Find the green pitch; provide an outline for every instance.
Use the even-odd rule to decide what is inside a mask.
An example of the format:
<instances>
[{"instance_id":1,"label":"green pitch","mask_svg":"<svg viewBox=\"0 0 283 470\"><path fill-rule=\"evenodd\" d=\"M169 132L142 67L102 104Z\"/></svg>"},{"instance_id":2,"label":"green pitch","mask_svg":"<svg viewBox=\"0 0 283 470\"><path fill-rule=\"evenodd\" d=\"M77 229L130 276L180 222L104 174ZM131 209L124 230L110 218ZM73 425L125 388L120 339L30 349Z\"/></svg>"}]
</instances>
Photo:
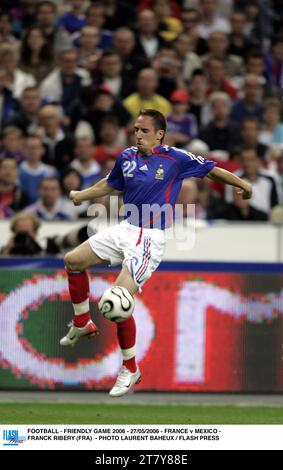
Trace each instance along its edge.
<instances>
[{"instance_id":1,"label":"green pitch","mask_svg":"<svg viewBox=\"0 0 283 470\"><path fill-rule=\"evenodd\" d=\"M93 404L89 403L83 404L23 403L0 403L0 424L283 424L283 407L214 406L156 405L106 404Z\"/></svg>"}]
</instances>

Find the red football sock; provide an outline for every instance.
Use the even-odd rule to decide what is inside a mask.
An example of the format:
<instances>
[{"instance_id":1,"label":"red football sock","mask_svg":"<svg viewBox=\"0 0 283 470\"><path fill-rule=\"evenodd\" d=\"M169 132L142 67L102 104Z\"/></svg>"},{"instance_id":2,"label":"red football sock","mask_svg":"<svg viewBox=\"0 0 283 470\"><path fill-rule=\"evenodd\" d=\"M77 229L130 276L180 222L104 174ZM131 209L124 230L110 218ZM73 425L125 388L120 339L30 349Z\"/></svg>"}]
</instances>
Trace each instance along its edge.
<instances>
[{"instance_id":1,"label":"red football sock","mask_svg":"<svg viewBox=\"0 0 283 470\"><path fill-rule=\"evenodd\" d=\"M79 327L79 328L84 327L91 318L90 316L89 301L89 282L87 273L84 271L82 272L67 272L69 285L69 290L71 299L73 304L75 315L74 322L74 326Z\"/></svg>"},{"instance_id":2,"label":"red football sock","mask_svg":"<svg viewBox=\"0 0 283 470\"><path fill-rule=\"evenodd\" d=\"M136 328L135 320L132 316L125 321L117 324L117 334L120 347L122 351L123 359L123 365L127 367L131 372L135 372L137 368L135 357Z\"/></svg>"}]
</instances>

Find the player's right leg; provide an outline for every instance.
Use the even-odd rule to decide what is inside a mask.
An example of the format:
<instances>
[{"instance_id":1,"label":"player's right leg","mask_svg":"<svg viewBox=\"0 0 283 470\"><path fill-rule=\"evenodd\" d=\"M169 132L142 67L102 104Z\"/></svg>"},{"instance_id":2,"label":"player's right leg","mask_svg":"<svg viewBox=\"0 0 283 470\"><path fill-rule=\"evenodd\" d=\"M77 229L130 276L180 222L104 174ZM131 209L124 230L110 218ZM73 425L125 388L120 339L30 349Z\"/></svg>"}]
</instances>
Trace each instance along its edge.
<instances>
[{"instance_id":1,"label":"player's right leg","mask_svg":"<svg viewBox=\"0 0 283 470\"><path fill-rule=\"evenodd\" d=\"M133 315L124 321L117 323L117 336L123 358L123 362L115 383L109 393L111 397L119 397L129 392L135 384L139 383L141 379L141 373L136 362L136 324ZM115 281L115 285L124 287L133 295L139 289L133 278L126 264L124 264L121 271Z\"/></svg>"},{"instance_id":2,"label":"player's right leg","mask_svg":"<svg viewBox=\"0 0 283 470\"><path fill-rule=\"evenodd\" d=\"M94 336L97 332L97 328L90 316L89 297L89 281L86 269L92 265L107 264L108 262L99 257L92 249L88 241L86 241L65 255L64 260L68 277L69 291L74 310L74 318L71 322L69 332L60 341L61 346L74 346L79 339L84 336L89 337Z\"/></svg>"},{"instance_id":3,"label":"player's right leg","mask_svg":"<svg viewBox=\"0 0 283 470\"><path fill-rule=\"evenodd\" d=\"M155 270L162 259L165 247L164 234L162 230L148 229L143 229L136 227L124 222L120 234L120 243L124 253L123 267L118 277L115 282L116 285L126 287L132 295L139 290ZM117 323L117 335L123 358L123 364L116 381L110 392L110 397L118 397L128 393L131 388L141 380L141 374L138 366L136 363L136 327L134 317L132 316L123 322Z\"/></svg>"}]
</instances>

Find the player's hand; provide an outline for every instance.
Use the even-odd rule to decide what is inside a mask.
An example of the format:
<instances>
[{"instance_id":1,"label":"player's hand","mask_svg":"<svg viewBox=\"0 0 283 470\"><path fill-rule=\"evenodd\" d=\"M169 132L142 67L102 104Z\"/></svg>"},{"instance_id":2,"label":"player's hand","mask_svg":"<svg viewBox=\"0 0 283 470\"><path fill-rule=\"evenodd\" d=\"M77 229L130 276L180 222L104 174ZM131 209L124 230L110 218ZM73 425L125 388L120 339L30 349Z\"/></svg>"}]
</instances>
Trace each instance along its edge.
<instances>
[{"instance_id":1,"label":"player's hand","mask_svg":"<svg viewBox=\"0 0 283 470\"><path fill-rule=\"evenodd\" d=\"M252 185L248 183L246 183L245 188L240 188L236 190L236 193L242 196L242 199L245 200L250 199L252 196Z\"/></svg>"},{"instance_id":2,"label":"player's hand","mask_svg":"<svg viewBox=\"0 0 283 470\"><path fill-rule=\"evenodd\" d=\"M73 191L70 191L69 197L72 202L73 202L75 206L77 206L81 205L82 201L80 199L80 191L76 191L72 190Z\"/></svg>"}]
</instances>

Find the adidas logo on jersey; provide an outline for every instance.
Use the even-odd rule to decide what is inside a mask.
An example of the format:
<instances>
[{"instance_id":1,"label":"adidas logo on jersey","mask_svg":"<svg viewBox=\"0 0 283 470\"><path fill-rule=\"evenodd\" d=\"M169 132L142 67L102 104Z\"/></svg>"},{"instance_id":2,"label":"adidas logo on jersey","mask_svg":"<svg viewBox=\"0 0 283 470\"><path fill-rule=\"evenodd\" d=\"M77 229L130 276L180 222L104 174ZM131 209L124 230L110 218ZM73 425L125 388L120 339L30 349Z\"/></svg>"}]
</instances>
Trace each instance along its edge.
<instances>
[{"instance_id":1,"label":"adidas logo on jersey","mask_svg":"<svg viewBox=\"0 0 283 470\"><path fill-rule=\"evenodd\" d=\"M146 164L141 167L139 169L144 171L148 171L148 168Z\"/></svg>"}]
</instances>

